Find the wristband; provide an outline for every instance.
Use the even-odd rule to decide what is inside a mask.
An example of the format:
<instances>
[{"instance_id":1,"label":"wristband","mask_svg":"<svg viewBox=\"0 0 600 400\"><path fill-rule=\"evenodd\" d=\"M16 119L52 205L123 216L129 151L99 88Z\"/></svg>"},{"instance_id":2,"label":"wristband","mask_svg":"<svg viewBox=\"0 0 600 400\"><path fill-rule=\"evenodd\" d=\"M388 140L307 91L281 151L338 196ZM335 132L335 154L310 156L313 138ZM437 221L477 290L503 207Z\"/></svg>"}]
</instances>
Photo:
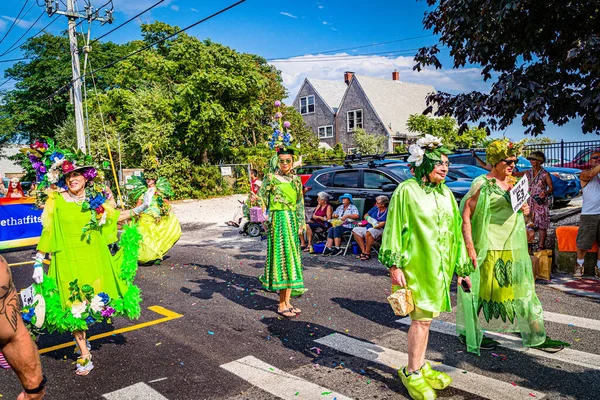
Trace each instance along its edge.
<instances>
[{"instance_id":1,"label":"wristband","mask_svg":"<svg viewBox=\"0 0 600 400\"><path fill-rule=\"evenodd\" d=\"M43 378L39 386L33 389L29 389L23 388L25 393L30 394L37 394L41 392L45 387L47 382L47 378L43 374Z\"/></svg>"}]
</instances>

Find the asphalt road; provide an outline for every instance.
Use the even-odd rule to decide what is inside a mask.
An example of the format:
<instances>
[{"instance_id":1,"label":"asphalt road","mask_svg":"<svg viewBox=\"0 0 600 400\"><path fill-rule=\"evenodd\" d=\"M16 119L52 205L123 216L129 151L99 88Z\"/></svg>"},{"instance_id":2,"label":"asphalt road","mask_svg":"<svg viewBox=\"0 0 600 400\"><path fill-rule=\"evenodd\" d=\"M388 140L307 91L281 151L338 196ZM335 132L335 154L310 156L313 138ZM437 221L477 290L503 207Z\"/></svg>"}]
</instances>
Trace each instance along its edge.
<instances>
[{"instance_id":1,"label":"asphalt road","mask_svg":"<svg viewBox=\"0 0 600 400\"><path fill-rule=\"evenodd\" d=\"M109 333L105 337L92 341L95 369L86 377L75 376L73 347L46 352L41 357L47 378L49 399L302 399L400 399L409 397L394 372L402 366L407 348L407 325L397 321L386 300L390 285L386 270L373 262L362 268L352 258L307 256L305 260L305 281L308 292L294 304L302 309L302 315L292 321L276 317L277 294L263 292L258 281L265 254L265 243L240 236L231 230L188 230L163 264L140 267L137 280L144 299L142 316L139 321L116 320L112 326L97 326L91 334ZM440 398L453 399L533 399L600 399L600 304L598 300L569 295L538 284L536 289L548 316L546 326L550 337L573 343L571 349L549 356L543 353L503 347L478 356L470 355L452 334L451 325L439 324L439 332L431 332L427 357L439 368L450 368L456 385L439 393ZM17 398L19 383L11 371L0 370L0 393L3 399ZM43 335L38 342L42 350L73 341L68 335ZM31 266L13 267L17 287L30 285ZM26 260L32 252L4 253L9 263ZM152 306L164 307L171 319L148 309ZM454 323L455 314L441 315L439 320ZM153 320L155 325L135 326ZM127 327L135 328L127 332L117 331Z\"/></svg>"}]
</instances>

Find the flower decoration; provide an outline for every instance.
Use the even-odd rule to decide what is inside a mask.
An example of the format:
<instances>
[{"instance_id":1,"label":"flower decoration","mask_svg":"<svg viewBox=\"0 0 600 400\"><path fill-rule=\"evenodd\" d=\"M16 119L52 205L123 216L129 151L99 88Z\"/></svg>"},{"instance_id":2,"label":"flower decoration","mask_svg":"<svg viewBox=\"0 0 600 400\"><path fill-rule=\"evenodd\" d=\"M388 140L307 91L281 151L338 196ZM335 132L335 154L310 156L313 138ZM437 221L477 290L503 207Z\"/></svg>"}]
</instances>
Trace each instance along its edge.
<instances>
[{"instance_id":1,"label":"flower decoration","mask_svg":"<svg viewBox=\"0 0 600 400\"><path fill-rule=\"evenodd\" d=\"M407 161L411 163L414 169L414 174L418 181L423 181L426 176L433 170L436 162L441 160L442 155L447 155L452 153L443 145L441 138L428 134L426 134L417 140L417 142L409 147L410 156L408 157Z\"/></svg>"},{"instance_id":2,"label":"flower decoration","mask_svg":"<svg viewBox=\"0 0 600 400\"><path fill-rule=\"evenodd\" d=\"M83 313L85 313L88 307L86 303L84 302L79 302L72 305L71 310L72 315L76 318L82 318Z\"/></svg>"},{"instance_id":3,"label":"flower decoration","mask_svg":"<svg viewBox=\"0 0 600 400\"><path fill-rule=\"evenodd\" d=\"M425 155L425 151L421 146L417 144L414 144L409 147L409 151L410 155L407 161L413 163L418 167L422 164L424 155Z\"/></svg>"},{"instance_id":4,"label":"flower decoration","mask_svg":"<svg viewBox=\"0 0 600 400\"><path fill-rule=\"evenodd\" d=\"M278 108L279 107L280 107L282 103L281 102L280 100L276 100L274 103L274 106Z\"/></svg>"},{"instance_id":5,"label":"flower decoration","mask_svg":"<svg viewBox=\"0 0 600 400\"><path fill-rule=\"evenodd\" d=\"M54 141L49 138L44 141L36 141L27 148L21 149L28 157L35 172L38 185L36 193L38 207L43 204L47 196L45 191L54 185L67 191L66 175L76 170L80 171L86 181L86 186L85 190L86 198L82 205L82 210L91 212L90 220L83 230L89 241L92 230L98 230L107 220L106 210L103 206L109 197L110 192L102 183L104 175L93 166L91 157L78 150L64 149L57 147Z\"/></svg>"},{"instance_id":6,"label":"flower decoration","mask_svg":"<svg viewBox=\"0 0 600 400\"><path fill-rule=\"evenodd\" d=\"M502 161L508 158L520 155L524 144L524 140L515 143L506 138L495 140L489 144L486 150L486 159L487 163L493 166Z\"/></svg>"},{"instance_id":7,"label":"flower decoration","mask_svg":"<svg viewBox=\"0 0 600 400\"><path fill-rule=\"evenodd\" d=\"M272 125L273 131L271 138L268 143L270 148L279 152L285 149L292 147L292 142L295 140L289 130L292 124L288 121L281 122L282 117L283 117L281 112L277 112L274 117ZM275 105L277 107L281 106L281 102L276 100Z\"/></svg>"}]
</instances>

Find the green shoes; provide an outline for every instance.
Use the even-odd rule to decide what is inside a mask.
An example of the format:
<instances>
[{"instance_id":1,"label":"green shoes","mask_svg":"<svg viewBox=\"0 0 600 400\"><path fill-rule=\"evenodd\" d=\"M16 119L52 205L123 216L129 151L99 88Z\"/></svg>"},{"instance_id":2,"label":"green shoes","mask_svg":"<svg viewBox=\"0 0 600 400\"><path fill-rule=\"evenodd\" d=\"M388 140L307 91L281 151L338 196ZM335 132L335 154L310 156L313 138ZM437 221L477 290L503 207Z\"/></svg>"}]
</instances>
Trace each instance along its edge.
<instances>
[{"instance_id":1,"label":"green shoes","mask_svg":"<svg viewBox=\"0 0 600 400\"><path fill-rule=\"evenodd\" d=\"M497 349L495 348L501 344L497 341L492 339L485 336L483 336L482 341L480 347L481 350L492 350ZM459 334L459 340L462 344L466 345L467 343L466 336L461 334L460 336Z\"/></svg>"},{"instance_id":2,"label":"green shoes","mask_svg":"<svg viewBox=\"0 0 600 400\"><path fill-rule=\"evenodd\" d=\"M412 399L417 400L431 400L436 399L437 396L435 391L426 380L423 373L413 373L407 376L404 372L405 368L399 370L398 374L403 384L407 388L408 392Z\"/></svg>"},{"instance_id":3,"label":"green shoes","mask_svg":"<svg viewBox=\"0 0 600 400\"><path fill-rule=\"evenodd\" d=\"M426 362L421 369L421 373L424 377L428 384L433 388L437 390L442 390L449 386L452 382L452 378L443 372L432 369L430 363Z\"/></svg>"}]
</instances>

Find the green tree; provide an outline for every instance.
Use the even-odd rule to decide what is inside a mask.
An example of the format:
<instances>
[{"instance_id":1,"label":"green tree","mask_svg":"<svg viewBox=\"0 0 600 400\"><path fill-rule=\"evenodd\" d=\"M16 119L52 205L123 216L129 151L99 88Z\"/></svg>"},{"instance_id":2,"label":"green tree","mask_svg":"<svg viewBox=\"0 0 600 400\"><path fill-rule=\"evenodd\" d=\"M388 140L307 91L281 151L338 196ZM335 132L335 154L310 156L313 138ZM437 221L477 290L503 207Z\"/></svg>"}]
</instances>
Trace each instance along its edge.
<instances>
[{"instance_id":1,"label":"green tree","mask_svg":"<svg viewBox=\"0 0 600 400\"><path fill-rule=\"evenodd\" d=\"M510 125L519 116L527 134L538 135L544 132L546 120L561 126L572 119L581 118L582 132L600 132L600 115L598 109L600 66L600 15L598 1L550 1L528 0L512 1L466 0L426 0L431 9L424 15L424 28L438 35L440 44L447 47L455 69L468 65L480 65L482 78L493 81L491 90L484 92L475 91L455 95L439 92L428 98L438 105L437 115L454 115L460 123L481 121L493 129L502 130ZM443 67L437 56L441 48L436 45L420 49L415 58L416 64L414 69L419 70L427 66Z\"/></svg>"},{"instance_id":2,"label":"green tree","mask_svg":"<svg viewBox=\"0 0 600 400\"><path fill-rule=\"evenodd\" d=\"M384 150L384 146L386 139L386 137L382 135L368 134L363 128L359 128L354 130L353 136L356 146L358 152L364 155L371 155L380 153Z\"/></svg>"},{"instance_id":3,"label":"green tree","mask_svg":"<svg viewBox=\"0 0 600 400\"><path fill-rule=\"evenodd\" d=\"M437 117L431 117L419 114L414 114L409 117L407 125L410 132L416 132L422 134L430 134L442 138L445 145L450 149L459 148L471 148L481 146L483 142L487 137L487 131L482 128L464 126L460 128L455 119L449 116Z\"/></svg>"}]
</instances>

